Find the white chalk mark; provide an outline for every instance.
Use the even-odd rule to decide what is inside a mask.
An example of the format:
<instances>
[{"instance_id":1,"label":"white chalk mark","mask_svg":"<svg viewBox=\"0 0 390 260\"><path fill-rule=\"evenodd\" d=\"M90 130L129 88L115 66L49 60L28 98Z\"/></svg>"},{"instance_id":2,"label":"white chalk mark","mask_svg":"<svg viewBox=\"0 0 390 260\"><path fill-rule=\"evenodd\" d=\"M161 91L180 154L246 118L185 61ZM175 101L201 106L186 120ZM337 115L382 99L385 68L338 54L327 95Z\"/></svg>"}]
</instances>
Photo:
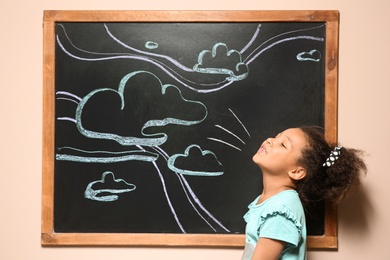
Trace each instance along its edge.
<instances>
[{"instance_id":1,"label":"white chalk mark","mask_svg":"<svg viewBox=\"0 0 390 260\"><path fill-rule=\"evenodd\" d=\"M73 99L67 98L58 97L57 100L63 100L70 101L76 104L80 103L78 102L77 101Z\"/></svg>"},{"instance_id":2,"label":"white chalk mark","mask_svg":"<svg viewBox=\"0 0 390 260\"><path fill-rule=\"evenodd\" d=\"M83 99L79 97L78 96L68 92L64 91L58 91L57 90L56 95L60 95L60 94L72 97L79 101L80 101Z\"/></svg>"},{"instance_id":3,"label":"white chalk mark","mask_svg":"<svg viewBox=\"0 0 390 260\"><path fill-rule=\"evenodd\" d=\"M310 28L295 30L287 32L282 33L273 37L272 37L265 41L261 44L249 55L247 57L244 61L245 62L259 49L264 45L269 42L277 38L290 34L303 32L311 30L314 30L322 27L325 25L322 25L318 26ZM322 40L323 42L323 39Z\"/></svg>"},{"instance_id":4,"label":"white chalk mark","mask_svg":"<svg viewBox=\"0 0 390 260\"><path fill-rule=\"evenodd\" d=\"M161 155L162 155L165 160L167 161L169 157L167 153L159 147L157 146L152 146L151 148L157 152Z\"/></svg>"},{"instance_id":5,"label":"white chalk mark","mask_svg":"<svg viewBox=\"0 0 390 260\"><path fill-rule=\"evenodd\" d=\"M298 61L308 61L319 62L321 59L321 52L315 49L314 49L309 52L302 52L298 54L297 55L296 57ZM314 57L317 56L319 57Z\"/></svg>"},{"instance_id":6,"label":"white chalk mark","mask_svg":"<svg viewBox=\"0 0 390 260\"><path fill-rule=\"evenodd\" d=\"M116 152L110 151L89 151L76 148L72 147L65 146L58 149L58 151L67 150L71 150L76 151L83 154L97 154L100 156L84 156L71 154L59 153L59 151L56 155L56 160L66 161L70 161L88 163L111 163L136 160L139 161L145 161L149 162L154 161L158 159L158 154L153 153L146 151L142 151L136 150Z\"/></svg>"},{"instance_id":7,"label":"white chalk mark","mask_svg":"<svg viewBox=\"0 0 390 260\"><path fill-rule=\"evenodd\" d=\"M285 38L281 40L275 42L264 48L260 51L252 58L248 61L245 63L248 65L254 60L261 54L267 50L270 49L276 45L286 42L295 40L304 39L316 41L323 41L324 39L319 37L307 36L295 36L297 37L293 37Z\"/></svg>"},{"instance_id":8,"label":"white chalk mark","mask_svg":"<svg viewBox=\"0 0 390 260\"><path fill-rule=\"evenodd\" d=\"M240 151L242 151L241 149L231 144L226 142L219 139L208 137L207 138L207 139L218 142L225 144L231 147Z\"/></svg>"},{"instance_id":9,"label":"white chalk mark","mask_svg":"<svg viewBox=\"0 0 390 260\"><path fill-rule=\"evenodd\" d=\"M218 160L216 156L212 151L208 150L204 150L199 146L195 144L191 144L193 145L188 146L184 152L184 154L175 154L170 157L167 162L168 168L172 170L172 171L183 175L200 176L218 176L223 175L224 172L222 170L222 165ZM177 168L175 164L176 164L176 160L179 158L184 158L188 160L190 156L190 152L192 149L196 150L201 153L202 157L209 156L213 157L218 166L219 170L215 169L213 171L207 170L206 171L202 170L192 170L180 168Z\"/></svg>"},{"instance_id":10,"label":"white chalk mark","mask_svg":"<svg viewBox=\"0 0 390 260\"><path fill-rule=\"evenodd\" d=\"M127 183L125 180L121 179L116 179L114 173L108 171L103 173L101 180L94 181L89 183L84 193L85 198L97 201L105 202L109 202L114 201L119 199L118 195L114 195L114 194L118 194L130 192L135 190L136 186L133 184ZM93 187L96 184L107 184L106 181L106 177L107 175L111 175L111 176L113 183L117 184L121 184L126 186L129 188L123 189L125 188L115 189L102 189L94 190ZM101 193L105 194L108 193L112 195L97 196Z\"/></svg>"},{"instance_id":11,"label":"white chalk mark","mask_svg":"<svg viewBox=\"0 0 390 260\"><path fill-rule=\"evenodd\" d=\"M119 44L126 48L138 53L145 55L157 57L166 59L167 60L174 64L175 66L183 70L183 71L192 72L194 71L192 69L187 67L180 63L176 60L168 56L164 55L157 54L149 52L142 51L129 46L121 41L112 34L109 30L106 24L104 24L104 25L109 36L115 41Z\"/></svg>"},{"instance_id":12,"label":"white chalk mark","mask_svg":"<svg viewBox=\"0 0 390 260\"><path fill-rule=\"evenodd\" d=\"M208 225L215 231L215 230L208 221L209 220L205 219L192 202L191 198L188 195L186 188L188 189L192 198L195 202L203 211L206 214L212 219L222 228L228 232L231 232L221 224L202 204L193 191L183 175L176 173L175 173L178 177L184 192L188 200L195 211L206 223ZM169 156L164 150L159 147L150 147L153 148L157 148L153 150L155 150L167 161L169 157ZM139 146L140 150L145 150L140 146ZM183 184L184 182L185 186Z\"/></svg>"},{"instance_id":13,"label":"white chalk mark","mask_svg":"<svg viewBox=\"0 0 390 260\"><path fill-rule=\"evenodd\" d=\"M148 49L157 49L159 45L158 44L158 43L152 41L148 41L145 43L145 47Z\"/></svg>"},{"instance_id":14,"label":"white chalk mark","mask_svg":"<svg viewBox=\"0 0 390 260\"><path fill-rule=\"evenodd\" d=\"M183 181L185 181L184 176L183 176L180 174L175 174L177 175L182 187L186 197L192 207L198 215L199 216L200 216L207 225L216 232L216 230L205 218L199 211L195 205L193 203L191 199L188 194L187 190L185 189ZM190 190L190 193L194 200L196 201L196 197L195 194L191 193L192 190ZM189 187L186 188L190 189ZM195 199L194 197L195 195Z\"/></svg>"},{"instance_id":15,"label":"white chalk mark","mask_svg":"<svg viewBox=\"0 0 390 260\"><path fill-rule=\"evenodd\" d=\"M76 119L68 117L58 117L57 120L66 121L70 121L76 123L77 123Z\"/></svg>"},{"instance_id":16,"label":"white chalk mark","mask_svg":"<svg viewBox=\"0 0 390 260\"><path fill-rule=\"evenodd\" d=\"M206 220L193 203L186 190L183 184L183 181L184 177L183 177L179 174L175 173L178 178L180 182L186 197L190 204L198 215L199 216L206 222L206 224L216 232L216 231L210 223ZM169 157L167 153L159 147L150 147L152 148L156 148L153 150L155 150L163 156L166 161L168 160L168 156ZM195 196L195 194L191 193L191 196ZM195 201L195 198L194 199Z\"/></svg>"},{"instance_id":17,"label":"white chalk mark","mask_svg":"<svg viewBox=\"0 0 390 260\"><path fill-rule=\"evenodd\" d=\"M228 229L212 215L203 205L193 191L183 175L179 175L182 179L185 185L189 191L194 200L203 211L216 223L227 232L232 232Z\"/></svg>"},{"instance_id":18,"label":"white chalk mark","mask_svg":"<svg viewBox=\"0 0 390 260\"><path fill-rule=\"evenodd\" d=\"M244 144L245 144L245 142L235 134L223 127L219 125L214 125L217 127L225 131L235 137Z\"/></svg>"},{"instance_id":19,"label":"white chalk mark","mask_svg":"<svg viewBox=\"0 0 390 260\"><path fill-rule=\"evenodd\" d=\"M158 158L152 156L140 155L131 155L112 157L91 157L79 156L64 154L57 154L56 156L56 160L63 161L83 162L86 163L112 163L130 161L154 161Z\"/></svg>"},{"instance_id":20,"label":"white chalk mark","mask_svg":"<svg viewBox=\"0 0 390 260\"><path fill-rule=\"evenodd\" d=\"M165 196L167 200L169 206L174 217L176 221L176 222L183 233L187 233L186 232L183 227L179 220L174 208L171 202L166 188L165 181L156 163L157 162L152 162L157 171L161 181L163 188Z\"/></svg>"},{"instance_id":21,"label":"white chalk mark","mask_svg":"<svg viewBox=\"0 0 390 260\"><path fill-rule=\"evenodd\" d=\"M257 27L255 32L251 39L247 44L240 52L241 54L245 52L253 43L257 37L260 31L261 24L259 24L258 27Z\"/></svg>"},{"instance_id":22,"label":"white chalk mark","mask_svg":"<svg viewBox=\"0 0 390 260\"><path fill-rule=\"evenodd\" d=\"M237 120L242 126L250 138L251 138L251 135L250 134L244 125L234 112L229 108L229 110Z\"/></svg>"},{"instance_id":23,"label":"white chalk mark","mask_svg":"<svg viewBox=\"0 0 390 260\"><path fill-rule=\"evenodd\" d=\"M241 53L233 49L229 50L227 44L219 42L213 46L211 51L209 50L204 50L199 53L198 58L197 64L194 65L193 70L197 72L208 74L214 74L227 75L226 80L233 81L238 81L242 80L246 78L249 72L247 65L244 63L242 61ZM211 55L212 60L218 59L217 55L221 55L221 48L226 55L226 57L238 57L238 61L233 61L236 63L235 67L235 71L230 69L221 67L218 65L215 67L206 66L206 68L202 67L204 66L203 61L205 57ZM235 72L240 72L238 71L244 69L241 67L245 67L245 71L239 75L235 75Z\"/></svg>"}]
</instances>

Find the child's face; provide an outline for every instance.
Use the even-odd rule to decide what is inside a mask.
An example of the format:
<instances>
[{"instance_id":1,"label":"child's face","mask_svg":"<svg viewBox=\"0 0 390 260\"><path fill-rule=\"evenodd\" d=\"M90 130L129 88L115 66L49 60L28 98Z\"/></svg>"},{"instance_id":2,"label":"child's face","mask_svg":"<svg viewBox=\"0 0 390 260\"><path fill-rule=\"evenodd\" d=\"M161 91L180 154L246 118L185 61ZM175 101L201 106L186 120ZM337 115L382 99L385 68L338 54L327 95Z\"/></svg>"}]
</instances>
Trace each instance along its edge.
<instances>
[{"instance_id":1,"label":"child's face","mask_svg":"<svg viewBox=\"0 0 390 260\"><path fill-rule=\"evenodd\" d=\"M286 130L279 134L274 138L269 138L265 140L257 152L253 157L253 161L265 172L273 174L283 174L287 173L300 165L296 164L298 159L301 155L301 151L308 145L304 132L298 128L292 128Z\"/></svg>"}]
</instances>

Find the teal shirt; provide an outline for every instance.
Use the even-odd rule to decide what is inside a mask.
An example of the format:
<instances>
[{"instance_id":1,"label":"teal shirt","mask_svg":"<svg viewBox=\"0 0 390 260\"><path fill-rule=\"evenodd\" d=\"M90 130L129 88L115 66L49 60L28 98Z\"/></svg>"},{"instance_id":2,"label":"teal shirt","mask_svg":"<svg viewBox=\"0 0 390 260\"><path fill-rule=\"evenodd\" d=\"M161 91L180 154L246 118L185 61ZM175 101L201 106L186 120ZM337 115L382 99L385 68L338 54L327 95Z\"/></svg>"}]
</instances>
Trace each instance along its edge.
<instances>
[{"instance_id":1,"label":"teal shirt","mask_svg":"<svg viewBox=\"0 0 390 260\"><path fill-rule=\"evenodd\" d=\"M245 234L246 234L246 244L242 258L242 260L250 260L258 240L261 237L284 241L286 245L279 259L282 260L306 260L306 224L304 211L298 193L294 190L287 190L277 194L266 200L260 204L256 204L259 198L259 196L248 206L249 210L244 216L245 221L247 222Z\"/></svg>"}]
</instances>

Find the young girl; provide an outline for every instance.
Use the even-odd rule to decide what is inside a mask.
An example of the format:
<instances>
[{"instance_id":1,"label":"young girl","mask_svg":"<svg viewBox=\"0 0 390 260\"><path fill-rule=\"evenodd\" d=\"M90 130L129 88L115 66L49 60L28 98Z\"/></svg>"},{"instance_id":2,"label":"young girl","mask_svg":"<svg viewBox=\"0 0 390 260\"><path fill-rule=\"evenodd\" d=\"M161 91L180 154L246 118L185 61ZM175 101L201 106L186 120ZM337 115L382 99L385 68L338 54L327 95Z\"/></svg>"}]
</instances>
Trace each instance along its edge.
<instances>
[{"instance_id":1,"label":"young girl","mask_svg":"<svg viewBox=\"0 0 390 260\"><path fill-rule=\"evenodd\" d=\"M244 217L247 223L246 230L246 244L243 255L242 260L250 259L254 260L265 259L302 260L306 259L306 227L304 210L302 204L306 206L311 202L324 199L337 204L360 186L360 175L366 173L366 166L361 157L361 151L334 145L328 145L320 127L304 127L287 129L275 137L266 139L253 157L253 161L261 168L263 176L263 192L248 206L249 210Z\"/></svg>"}]
</instances>

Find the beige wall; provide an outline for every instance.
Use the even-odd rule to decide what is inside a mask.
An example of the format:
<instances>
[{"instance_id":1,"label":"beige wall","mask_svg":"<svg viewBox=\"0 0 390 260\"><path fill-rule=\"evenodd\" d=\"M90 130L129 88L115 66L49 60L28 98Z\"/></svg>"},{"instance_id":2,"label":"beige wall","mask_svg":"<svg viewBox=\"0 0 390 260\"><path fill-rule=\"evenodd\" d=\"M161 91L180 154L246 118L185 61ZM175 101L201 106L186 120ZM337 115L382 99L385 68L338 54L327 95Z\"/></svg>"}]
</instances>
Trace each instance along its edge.
<instances>
[{"instance_id":1,"label":"beige wall","mask_svg":"<svg viewBox=\"0 0 390 260\"><path fill-rule=\"evenodd\" d=\"M40 243L41 199L41 173L42 77L42 14L44 9L165 9L222 10L257 9L261 10L274 9L330 9L339 10L341 15L340 31L339 126L339 139L344 145L356 147L366 150L369 174L364 181L364 192L356 198L345 203L339 208L339 251L313 251L309 253L309 260L389 259L387 249L390 230L390 198L389 194L390 172L387 160L390 160L390 83L390 35L388 15L390 0L367 0L349 1L329 0L325 1L305 0L253 0L237 1L199 0L193 1L163 0L136 1L128 0L83 0L51 1L35 0L0 0L0 103L1 123L0 196L1 200L0 229L2 235L0 239L0 259L57 259L92 259L96 260L111 259L240 259L241 249L179 248L41 248Z\"/></svg>"}]
</instances>

